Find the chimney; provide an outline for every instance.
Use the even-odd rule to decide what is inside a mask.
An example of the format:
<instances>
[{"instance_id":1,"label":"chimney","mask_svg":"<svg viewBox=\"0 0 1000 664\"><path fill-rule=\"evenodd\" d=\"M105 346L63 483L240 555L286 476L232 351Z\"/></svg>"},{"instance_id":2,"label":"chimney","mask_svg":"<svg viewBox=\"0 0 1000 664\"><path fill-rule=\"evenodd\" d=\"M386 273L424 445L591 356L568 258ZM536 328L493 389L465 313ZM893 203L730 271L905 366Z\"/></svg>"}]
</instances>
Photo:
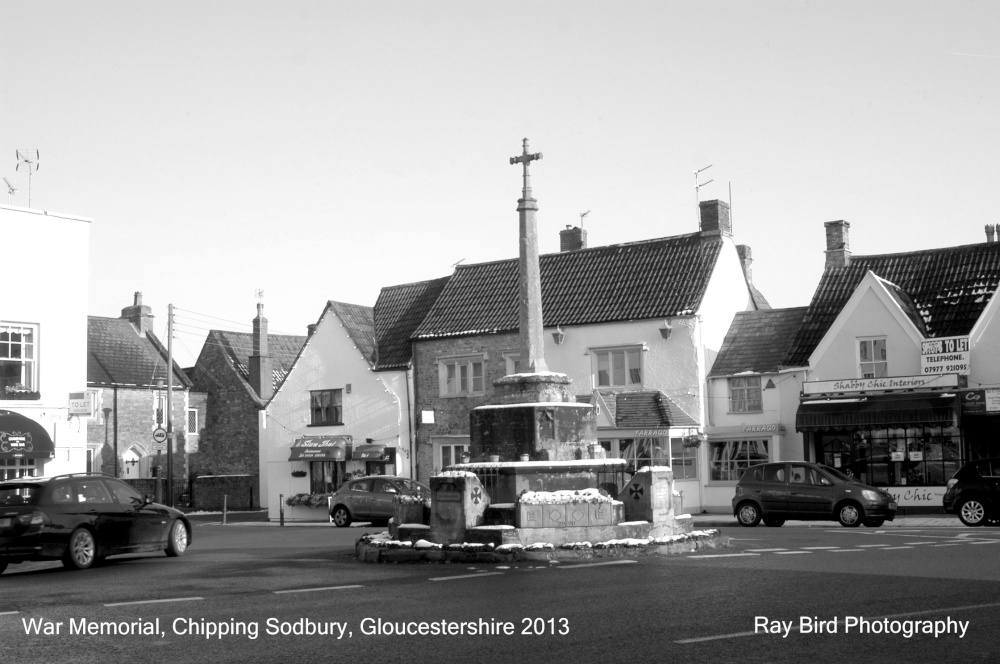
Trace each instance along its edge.
<instances>
[{"instance_id":1,"label":"chimney","mask_svg":"<svg viewBox=\"0 0 1000 664\"><path fill-rule=\"evenodd\" d=\"M987 243L993 243L997 241L995 238L995 234L997 227L988 223L985 227L985 230L987 238Z\"/></svg>"},{"instance_id":2,"label":"chimney","mask_svg":"<svg viewBox=\"0 0 1000 664\"><path fill-rule=\"evenodd\" d=\"M849 222L838 220L823 223L826 229L826 256L825 267L846 267L850 265L851 255L849 245Z\"/></svg>"},{"instance_id":3,"label":"chimney","mask_svg":"<svg viewBox=\"0 0 1000 664\"><path fill-rule=\"evenodd\" d=\"M249 380L251 388L255 391L261 400L266 401L270 399L273 394L273 381L272 362L268 352L268 343L267 320L263 315L263 303L257 302L257 317L253 319L252 345L253 349L249 361Z\"/></svg>"},{"instance_id":4,"label":"chimney","mask_svg":"<svg viewBox=\"0 0 1000 664\"><path fill-rule=\"evenodd\" d=\"M587 233L583 228L567 225L565 230L560 231L560 252L566 252L576 251L587 248Z\"/></svg>"},{"instance_id":5,"label":"chimney","mask_svg":"<svg viewBox=\"0 0 1000 664\"><path fill-rule=\"evenodd\" d=\"M730 216L730 207L728 203L720 200L712 200L699 202L701 223L700 231L704 234L717 234L728 237L732 237L732 232Z\"/></svg>"},{"instance_id":6,"label":"chimney","mask_svg":"<svg viewBox=\"0 0 1000 664\"><path fill-rule=\"evenodd\" d=\"M151 313L151 307L142 304L142 293L138 291L134 293L134 305L129 307L123 308L120 317L129 320L143 338L148 332L153 330L153 320L154 316Z\"/></svg>"},{"instance_id":7,"label":"chimney","mask_svg":"<svg viewBox=\"0 0 1000 664\"><path fill-rule=\"evenodd\" d=\"M751 248L747 245L737 245L737 249L738 253L746 280L748 283L752 283L752 271L751 266L753 261Z\"/></svg>"}]
</instances>

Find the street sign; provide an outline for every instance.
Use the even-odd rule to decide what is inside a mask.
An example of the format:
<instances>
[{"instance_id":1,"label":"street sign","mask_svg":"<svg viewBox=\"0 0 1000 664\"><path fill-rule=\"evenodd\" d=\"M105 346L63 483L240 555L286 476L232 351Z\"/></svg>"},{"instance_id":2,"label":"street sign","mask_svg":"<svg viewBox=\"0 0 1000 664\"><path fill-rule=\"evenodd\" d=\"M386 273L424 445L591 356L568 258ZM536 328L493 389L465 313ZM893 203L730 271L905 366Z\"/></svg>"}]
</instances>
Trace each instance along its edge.
<instances>
[{"instance_id":1,"label":"street sign","mask_svg":"<svg viewBox=\"0 0 1000 664\"><path fill-rule=\"evenodd\" d=\"M154 443L152 447L152 451L162 451L166 450L166 446L167 434L166 430L161 427L154 430L153 435L153 439Z\"/></svg>"}]
</instances>

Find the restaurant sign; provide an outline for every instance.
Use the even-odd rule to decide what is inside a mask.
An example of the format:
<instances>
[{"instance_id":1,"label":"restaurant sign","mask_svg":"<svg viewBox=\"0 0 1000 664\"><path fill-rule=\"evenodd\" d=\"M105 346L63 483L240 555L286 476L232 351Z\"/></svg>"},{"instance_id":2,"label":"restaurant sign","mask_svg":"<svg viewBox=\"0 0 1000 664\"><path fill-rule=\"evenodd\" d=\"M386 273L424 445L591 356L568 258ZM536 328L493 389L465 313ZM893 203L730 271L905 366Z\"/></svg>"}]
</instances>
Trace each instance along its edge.
<instances>
[{"instance_id":1,"label":"restaurant sign","mask_svg":"<svg viewBox=\"0 0 1000 664\"><path fill-rule=\"evenodd\" d=\"M970 375L970 345L968 336L960 336L924 340L921 345L921 374L926 375L952 373L963 375Z\"/></svg>"},{"instance_id":2,"label":"restaurant sign","mask_svg":"<svg viewBox=\"0 0 1000 664\"><path fill-rule=\"evenodd\" d=\"M834 393L849 393L940 388L953 388L958 386L958 375L954 373L922 376L903 376L876 378L856 378L826 381L807 381L803 383L802 392L807 395Z\"/></svg>"}]
</instances>

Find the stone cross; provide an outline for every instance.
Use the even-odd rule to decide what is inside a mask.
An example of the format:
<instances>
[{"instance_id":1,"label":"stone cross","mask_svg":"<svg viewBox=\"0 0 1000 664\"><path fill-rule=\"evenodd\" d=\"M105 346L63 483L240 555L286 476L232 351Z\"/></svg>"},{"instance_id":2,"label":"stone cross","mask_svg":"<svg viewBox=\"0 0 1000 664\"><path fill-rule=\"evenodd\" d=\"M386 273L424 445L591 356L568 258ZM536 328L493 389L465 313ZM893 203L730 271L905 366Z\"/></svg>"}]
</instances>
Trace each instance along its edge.
<instances>
[{"instance_id":1,"label":"stone cross","mask_svg":"<svg viewBox=\"0 0 1000 664\"><path fill-rule=\"evenodd\" d=\"M531 191L529 169L529 162L543 158L541 153L528 153L528 138L523 140L523 150L520 156L510 158L510 164L523 163L523 187L522 198L518 200L520 249L519 258L519 333L521 373L536 373L548 371L544 356L544 348L541 293L536 221L535 214L538 208Z\"/></svg>"}]
</instances>

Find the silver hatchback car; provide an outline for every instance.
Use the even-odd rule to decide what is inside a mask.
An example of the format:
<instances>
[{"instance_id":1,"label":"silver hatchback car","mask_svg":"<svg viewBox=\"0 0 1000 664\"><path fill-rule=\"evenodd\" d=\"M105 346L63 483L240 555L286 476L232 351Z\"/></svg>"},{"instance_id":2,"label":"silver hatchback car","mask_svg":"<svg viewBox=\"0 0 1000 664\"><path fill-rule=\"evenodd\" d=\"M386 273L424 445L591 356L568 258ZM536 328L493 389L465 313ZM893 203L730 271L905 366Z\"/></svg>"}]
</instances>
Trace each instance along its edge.
<instances>
[{"instance_id":1,"label":"silver hatchback car","mask_svg":"<svg viewBox=\"0 0 1000 664\"><path fill-rule=\"evenodd\" d=\"M336 526L345 528L355 521L386 523L394 514L394 497L398 495L407 495L431 498L431 489L423 484L410 479L391 476L371 476L347 481L332 496L330 516Z\"/></svg>"}]
</instances>

